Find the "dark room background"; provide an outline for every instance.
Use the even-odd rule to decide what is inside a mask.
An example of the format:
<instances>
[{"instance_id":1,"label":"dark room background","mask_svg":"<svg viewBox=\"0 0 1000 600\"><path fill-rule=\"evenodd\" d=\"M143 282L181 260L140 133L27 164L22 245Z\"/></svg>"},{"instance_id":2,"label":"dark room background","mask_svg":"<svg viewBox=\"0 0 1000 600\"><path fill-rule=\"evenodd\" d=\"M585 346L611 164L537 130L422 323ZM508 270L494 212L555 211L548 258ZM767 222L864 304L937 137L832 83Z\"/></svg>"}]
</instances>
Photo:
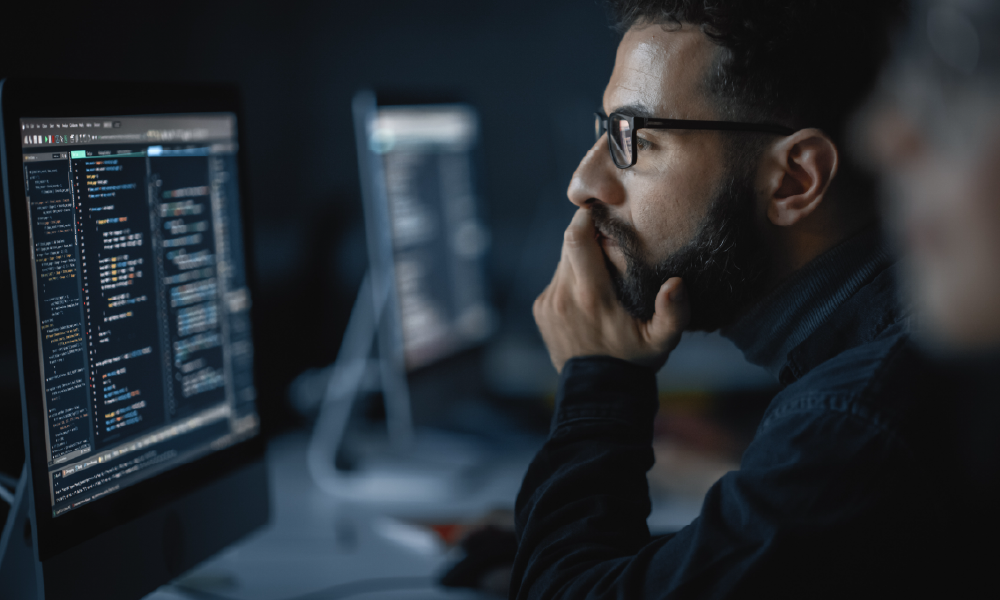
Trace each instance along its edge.
<instances>
[{"instance_id":1,"label":"dark room background","mask_svg":"<svg viewBox=\"0 0 1000 600\"><path fill-rule=\"evenodd\" d=\"M259 386L271 425L283 428L296 423L285 399L288 382L305 369L333 361L367 260L350 103L353 93L364 87L450 93L466 99L480 110L483 146L480 182L483 209L493 234L489 274L505 338L513 347L540 348L530 315L530 303L546 284L558 258L562 229L572 213L564 191L575 165L592 141L592 118L613 64L616 39L600 0L495 1L442 0L362 2L201 2L6 3L0 20L0 76L151 81L235 82L241 87L245 110L245 138L258 286L254 299L265 316L256 326L261 375ZM0 366L0 471L17 471L21 461L16 364L8 292L4 288ZM538 363L544 377L550 369L543 352Z\"/></svg>"}]
</instances>

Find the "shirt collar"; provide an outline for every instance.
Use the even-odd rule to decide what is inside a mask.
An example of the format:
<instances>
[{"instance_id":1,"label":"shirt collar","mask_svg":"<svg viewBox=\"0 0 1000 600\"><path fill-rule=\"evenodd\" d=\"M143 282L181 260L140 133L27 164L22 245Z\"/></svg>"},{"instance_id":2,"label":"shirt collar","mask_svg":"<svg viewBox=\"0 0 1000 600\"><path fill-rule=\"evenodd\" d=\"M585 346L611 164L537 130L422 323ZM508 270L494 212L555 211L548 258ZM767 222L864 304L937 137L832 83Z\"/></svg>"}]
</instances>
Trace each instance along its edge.
<instances>
[{"instance_id":1,"label":"shirt collar","mask_svg":"<svg viewBox=\"0 0 1000 600\"><path fill-rule=\"evenodd\" d=\"M722 334L740 348L749 362L763 367L783 383L790 383L782 372L788 363L790 354L806 341L820 327L850 298L882 271L891 265L892 260L877 226L872 226L827 251L793 274L754 305L730 326L722 330ZM832 349L834 354L847 349ZM807 370L816 365L805 365Z\"/></svg>"}]
</instances>

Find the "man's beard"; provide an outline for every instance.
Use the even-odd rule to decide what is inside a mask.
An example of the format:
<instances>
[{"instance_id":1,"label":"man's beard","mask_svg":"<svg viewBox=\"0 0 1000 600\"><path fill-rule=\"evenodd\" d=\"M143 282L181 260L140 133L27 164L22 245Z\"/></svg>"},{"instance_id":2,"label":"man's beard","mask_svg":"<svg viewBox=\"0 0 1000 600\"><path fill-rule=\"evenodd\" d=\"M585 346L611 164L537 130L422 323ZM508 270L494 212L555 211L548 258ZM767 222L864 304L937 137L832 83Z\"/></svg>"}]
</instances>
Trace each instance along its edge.
<instances>
[{"instance_id":1,"label":"man's beard","mask_svg":"<svg viewBox=\"0 0 1000 600\"><path fill-rule=\"evenodd\" d=\"M657 264L651 265L646 262L638 236L631 226L614 218L605 205L596 202L590 209L595 224L602 233L616 241L624 254L627 267L625 276L604 256L618 300L632 317L645 322L651 320L655 312L655 301L661 285L671 277L681 277L690 297L691 319L687 329L712 331L730 324L740 312L760 295L769 269L768 256L756 233L754 218L756 198L753 175L750 169L729 168L721 189L714 196L708 213L693 240Z\"/></svg>"}]
</instances>

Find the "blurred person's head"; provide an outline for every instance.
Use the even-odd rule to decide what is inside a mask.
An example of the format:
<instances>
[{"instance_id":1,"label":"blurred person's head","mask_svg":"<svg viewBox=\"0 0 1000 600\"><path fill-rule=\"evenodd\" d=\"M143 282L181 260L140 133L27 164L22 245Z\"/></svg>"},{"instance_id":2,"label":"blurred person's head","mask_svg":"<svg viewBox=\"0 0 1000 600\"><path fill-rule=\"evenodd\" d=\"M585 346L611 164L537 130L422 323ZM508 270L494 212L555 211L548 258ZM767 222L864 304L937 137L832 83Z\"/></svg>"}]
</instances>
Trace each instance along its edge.
<instances>
[{"instance_id":1,"label":"blurred person's head","mask_svg":"<svg viewBox=\"0 0 1000 600\"><path fill-rule=\"evenodd\" d=\"M995 0L939 0L917 3L881 90L862 122L867 132L866 138L887 178L888 219L904 252L905 288L917 315L917 331L940 348L970 350L1000 346L1000 4Z\"/></svg>"},{"instance_id":2,"label":"blurred person's head","mask_svg":"<svg viewBox=\"0 0 1000 600\"><path fill-rule=\"evenodd\" d=\"M872 185L844 156L841 142L848 117L870 92L888 48L890 24L898 8L897 0L777 0L617 0L610 2L622 37L603 101L604 113L621 112L634 116L776 124L795 130L793 135L740 132L646 129L638 131L638 158L635 166L621 170L612 162L605 133L582 160L567 190L571 201L592 210L618 297L634 318L650 319L660 285L670 277L682 276L692 299L691 329L715 329L726 325L762 292L871 221L875 214Z\"/></svg>"}]
</instances>

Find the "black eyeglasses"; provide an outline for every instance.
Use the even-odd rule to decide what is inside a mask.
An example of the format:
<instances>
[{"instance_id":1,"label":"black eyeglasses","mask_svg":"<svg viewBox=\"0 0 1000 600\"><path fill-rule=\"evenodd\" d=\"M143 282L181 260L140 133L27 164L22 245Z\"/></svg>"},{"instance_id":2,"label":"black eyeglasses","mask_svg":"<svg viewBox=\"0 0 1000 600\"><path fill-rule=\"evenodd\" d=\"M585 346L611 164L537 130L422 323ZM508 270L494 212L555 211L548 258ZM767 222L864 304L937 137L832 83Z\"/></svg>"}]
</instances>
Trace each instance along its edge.
<instances>
[{"instance_id":1,"label":"black eyeglasses","mask_svg":"<svg viewBox=\"0 0 1000 600\"><path fill-rule=\"evenodd\" d=\"M595 113L595 139L600 139L604 132L608 132L610 153L616 166L622 170L637 164L637 138L634 133L642 128L653 129L718 130L725 131L739 131L768 133L785 136L795 133L793 129L778 125L762 123L758 124L724 121L688 120L634 117L615 112L607 117L600 113Z\"/></svg>"}]
</instances>

